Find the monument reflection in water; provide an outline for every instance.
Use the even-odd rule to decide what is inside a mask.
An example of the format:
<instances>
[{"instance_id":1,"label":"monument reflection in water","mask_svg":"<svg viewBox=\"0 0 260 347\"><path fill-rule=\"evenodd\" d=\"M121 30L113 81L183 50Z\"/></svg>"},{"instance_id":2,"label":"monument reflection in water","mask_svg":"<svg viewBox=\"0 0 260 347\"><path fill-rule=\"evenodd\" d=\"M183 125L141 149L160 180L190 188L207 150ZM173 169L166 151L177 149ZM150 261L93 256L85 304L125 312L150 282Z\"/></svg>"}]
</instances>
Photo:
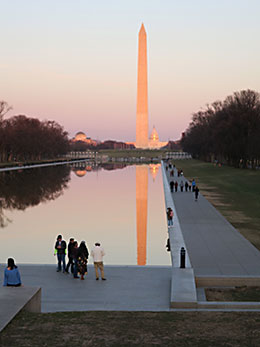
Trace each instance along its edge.
<instances>
[{"instance_id":1,"label":"monument reflection in water","mask_svg":"<svg viewBox=\"0 0 260 347\"><path fill-rule=\"evenodd\" d=\"M149 167L153 180L155 180L157 174L160 166L159 164L150 164L148 168L148 165L136 166L136 220L137 242L137 265L146 265L146 259L147 237L147 220L148 198L148 169Z\"/></svg>"},{"instance_id":2,"label":"monument reflection in water","mask_svg":"<svg viewBox=\"0 0 260 347\"><path fill-rule=\"evenodd\" d=\"M137 242L137 265L146 265L146 255L147 233L147 211L148 189L148 166L137 166L136 169L136 220Z\"/></svg>"},{"instance_id":3,"label":"monument reflection in water","mask_svg":"<svg viewBox=\"0 0 260 347\"><path fill-rule=\"evenodd\" d=\"M90 249L96 240L101 242L106 250L105 263L119 265L168 265L170 261L169 255L165 250L165 244L167 236L161 172L158 165L127 166L123 164L107 164L101 168L81 163L74 167L62 166L25 170L18 172L13 171L0 173L0 263L5 262L7 257L14 257L18 263L55 263L56 259L53 255L53 245L57 234L61 233L67 241L73 235L78 241L85 240ZM158 176L155 181L156 172Z\"/></svg>"}]
</instances>

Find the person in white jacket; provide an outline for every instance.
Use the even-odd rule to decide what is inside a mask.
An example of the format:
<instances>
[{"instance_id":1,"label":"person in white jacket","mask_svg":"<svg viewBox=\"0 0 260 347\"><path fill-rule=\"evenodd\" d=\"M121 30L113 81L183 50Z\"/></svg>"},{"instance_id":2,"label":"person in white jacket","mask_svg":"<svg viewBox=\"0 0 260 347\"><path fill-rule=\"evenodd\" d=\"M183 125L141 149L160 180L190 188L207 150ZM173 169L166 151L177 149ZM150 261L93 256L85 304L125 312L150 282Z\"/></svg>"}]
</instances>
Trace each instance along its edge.
<instances>
[{"instance_id":1,"label":"person in white jacket","mask_svg":"<svg viewBox=\"0 0 260 347\"><path fill-rule=\"evenodd\" d=\"M104 250L100 245L100 243L95 243L95 247L91 250L91 255L93 258L95 270L96 276L96 280L99 280L99 276L98 269L100 269L102 281L107 279L104 276L104 272L103 257L105 254Z\"/></svg>"}]
</instances>

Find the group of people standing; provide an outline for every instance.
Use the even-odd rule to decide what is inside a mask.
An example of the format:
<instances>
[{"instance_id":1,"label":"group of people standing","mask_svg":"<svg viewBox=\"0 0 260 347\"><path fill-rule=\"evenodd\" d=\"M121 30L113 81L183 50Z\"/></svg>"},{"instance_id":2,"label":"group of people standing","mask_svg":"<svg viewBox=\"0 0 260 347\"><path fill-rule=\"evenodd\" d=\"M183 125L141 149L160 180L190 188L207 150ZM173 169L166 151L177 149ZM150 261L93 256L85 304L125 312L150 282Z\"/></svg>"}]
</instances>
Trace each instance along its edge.
<instances>
[{"instance_id":1,"label":"group of people standing","mask_svg":"<svg viewBox=\"0 0 260 347\"><path fill-rule=\"evenodd\" d=\"M58 235L55 245L55 250L54 255L57 255L57 262L58 260L57 268L57 272L61 272L63 266L63 273L69 273L69 269L75 278L80 278L84 281L84 277L87 272L87 267L89 255L89 252L87 247L85 241L81 241L80 245L78 247L78 242L74 238L70 238L69 242L67 247L66 241L62 239L62 235ZM104 272L103 257L105 254L104 250L101 246L100 243L96 242L94 247L91 251L91 255L93 258L94 265L96 277L96 280L99 280L99 269L101 273L101 280L107 280L104 276ZM65 260L66 254L68 255L68 259L67 266ZM68 254L67 253L68 249Z\"/></svg>"},{"instance_id":2,"label":"group of people standing","mask_svg":"<svg viewBox=\"0 0 260 347\"><path fill-rule=\"evenodd\" d=\"M195 201L198 201L199 189L195 181L195 179L194 178L190 184L188 180L185 181L185 184L183 180L182 179L179 183L176 179L175 183L172 179L169 183L171 192L178 192L178 186L180 190L182 192L183 192L185 188L185 192L191 192L191 191L195 193ZM179 169L178 172L178 177L183 176L183 172L182 169ZM174 174L172 174L173 170L170 171L170 176L174 176ZM172 165L170 164L166 166L166 170ZM175 169L175 164L174 167Z\"/></svg>"},{"instance_id":3,"label":"group of people standing","mask_svg":"<svg viewBox=\"0 0 260 347\"><path fill-rule=\"evenodd\" d=\"M185 187L185 191L187 192L188 190L191 191L191 185L189 185L188 181L183 182L183 180L179 181L181 182L179 183L176 181L171 180L170 183L170 187L172 194L175 190L176 193L178 190L178 186L180 187L180 191L183 192Z\"/></svg>"},{"instance_id":4,"label":"group of people standing","mask_svg":"<svg viewBox=\"0 0 260 347\"><path fill-rule=\"evenodd\" d=\"M69 269L75 278L81 278L81 280L84 280L84 276L87 272L87 266L89 254L85 241L82 241L79 246L77 242L71 237L67 248L66 241L62 239L62 235L58 235L55 245L55 251L54 255L57 255L58 264L57 268L57 272L60 272L62 268L64 273L69 273ZM21 278L20 273L17 267L13 258L8 258L6 267L4 271L4 279L3 286L18 287L22 286ZM93 258L96 277L96 280L99 280L99 269L100 271L102 280L106 280L104 273L103 257L105 254L104 250L98 242L97 242L91 251L91 255ZM67 252L68 249L68 259L67 266L65 259ZM80 274L80 277L77 275Z\"/></svg>"}]
</instances>

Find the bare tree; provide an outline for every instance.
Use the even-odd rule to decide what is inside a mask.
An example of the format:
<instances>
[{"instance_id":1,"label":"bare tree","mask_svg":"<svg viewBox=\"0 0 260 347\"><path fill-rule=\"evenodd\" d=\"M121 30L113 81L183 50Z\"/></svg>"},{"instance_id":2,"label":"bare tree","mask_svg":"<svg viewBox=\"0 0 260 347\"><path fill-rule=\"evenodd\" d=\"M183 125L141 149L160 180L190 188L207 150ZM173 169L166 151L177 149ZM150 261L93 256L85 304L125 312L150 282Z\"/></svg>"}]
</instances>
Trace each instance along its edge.
<instances>
[{"instance_id":1,"label":"bare tree","mask_svg":"<svg viewBox=\"0 0 260 347\"><path fill-rule=\"evenodd\" d=\"M8 105L8 103L4 101L0 101L0 123L3 119L4 115L12 109L12 107Z\"/></svg>"}]
</instances>

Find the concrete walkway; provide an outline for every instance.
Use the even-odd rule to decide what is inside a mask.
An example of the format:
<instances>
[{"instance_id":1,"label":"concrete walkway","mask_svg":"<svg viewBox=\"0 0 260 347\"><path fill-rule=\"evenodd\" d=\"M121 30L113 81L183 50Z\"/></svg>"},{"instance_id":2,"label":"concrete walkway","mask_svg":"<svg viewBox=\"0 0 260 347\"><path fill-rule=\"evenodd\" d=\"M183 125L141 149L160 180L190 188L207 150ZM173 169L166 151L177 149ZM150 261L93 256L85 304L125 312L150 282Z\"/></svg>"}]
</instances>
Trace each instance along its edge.
<instances>
[{"instance_id":1,"label":"concrete walkway","mask_svg":"<svg viewBox=\"0 0 260 347\"><path fill-rule=\"evenodd\" d=\"M65 161L59 162L53 162L37 164L32 164L19 166L15 166L0 168L0 172L11 171L28 169L45 167L54 166L64 165L81 162L85 162L90 159L88 158L84 158L86 159L73 159Z\"/></svg>"},{"instance_id":2,"label":"concrete walkway","mask_svg":"<svg viewBox=\"0 0 260 347\"><path fill-rule=\"evenodd\" d=\"M172 194L172 196L183 236L189 254L191 265L194 270L195 276L223 276L230 277L234 276L239 277L260 277L260 252L233 227L205 198L200 193L197 203L194 199L194 193L190 192L181 192L178 186L178 192ZM180 182L181 180L186 181L185 177L177 177L177 173L175 169L174 177L170 177L170 173L168 169L167 174L168 182L172 180Z\"/></svg>"},{"instance_id":3,"label":"concrete walkway","mask_svg":"<svg viewBox=\"0 0 260 347\"><path fill-rule=\"evenodd\" d=\"M24 286L42 287L42 312L73 311L114 310L112 311L170 311L170 303L171 267L127 266L105 266L105 275L108 281L96 281L93 266L88 267L89 272L84 281L77 279L73 279L73 276L61 273L56 273L56 265L19 265L19 268ZM4 265L0 265L0 277L2 282L3 277Z\"/></svg>"}]
</instances>

